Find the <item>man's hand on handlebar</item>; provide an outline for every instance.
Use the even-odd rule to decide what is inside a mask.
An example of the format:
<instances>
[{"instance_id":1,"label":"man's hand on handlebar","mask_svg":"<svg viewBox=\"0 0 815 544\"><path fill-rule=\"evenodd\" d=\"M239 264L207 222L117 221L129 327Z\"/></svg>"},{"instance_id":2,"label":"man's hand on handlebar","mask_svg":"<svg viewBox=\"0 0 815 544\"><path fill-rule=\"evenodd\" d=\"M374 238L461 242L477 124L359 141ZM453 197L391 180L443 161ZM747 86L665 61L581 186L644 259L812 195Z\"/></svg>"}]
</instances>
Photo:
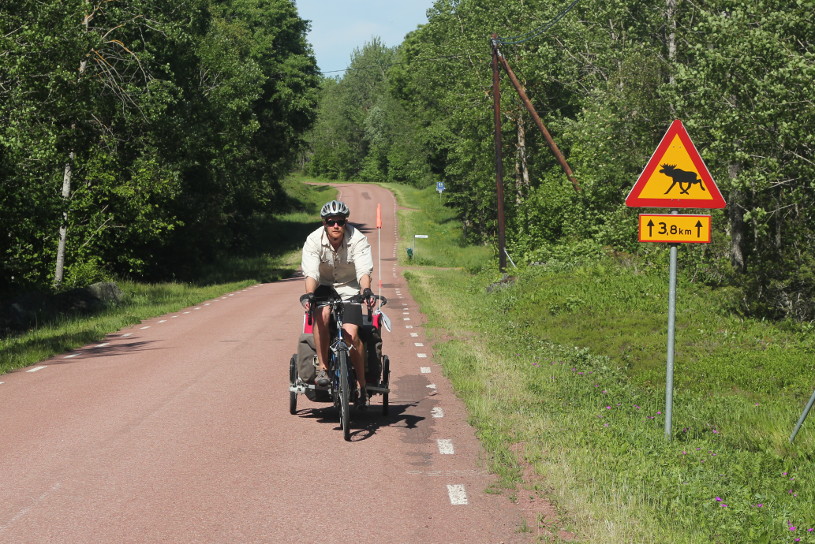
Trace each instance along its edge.
<instances>
[{"instance_id":1,"label":"man's hand on handlebar","mask_svg":"<svg viewBox=\"0 0 815 544\"><path fill-rule=\"evenodd\" d=\"M376 298L374 294L370 288L365 288L362 292L362 297L367 304L370 310L376 305Z\"/></svg>"},{"instance_id":2,"label":"man's hand on handlebar","mask_svg":"<svg viewBox=\"0 0 815 544\"><path fill-rule=\"evenodd\" d=\"M300 302L303 307L308 311L310 310L312 305L315 297L313 292L303 294L300 298Z\"/></svg>"}]
</instances>

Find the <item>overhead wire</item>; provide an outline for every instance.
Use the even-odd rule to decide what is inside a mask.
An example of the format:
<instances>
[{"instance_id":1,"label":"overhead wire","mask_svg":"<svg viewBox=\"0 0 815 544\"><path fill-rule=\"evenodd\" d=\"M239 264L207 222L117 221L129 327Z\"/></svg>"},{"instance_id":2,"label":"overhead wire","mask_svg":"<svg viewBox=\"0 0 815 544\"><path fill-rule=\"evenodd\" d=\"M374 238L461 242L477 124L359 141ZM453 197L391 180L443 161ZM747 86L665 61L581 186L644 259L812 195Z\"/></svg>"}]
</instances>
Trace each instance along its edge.
<instances>
[{"instance_id":1,"label":"overhead wire","mask_svg":"<svg viewBox=\"0 0 815 544\"><path fill-rule=\"evenodd\" d=\"M498 43L504 45L514 45L523 43L532 39L548 31L575 7L579 0L573 0L570 4L557 15L552 20L538 28L522 35L512 37L504 38L499 37L497 40Z\"/></svg>"},{"instance_id":2,"label":"overhead wire","mask_svg":"<svg viewBox=\"0 0 815 544\"><path fill-rule=\"evenodd\" d=\"M496 41L498 45L517 45L531 40L548 31L564 17L575 7L579 0L572 0L568 5L549 22L531 31L521 35L505 38L498 37ZM349 66L343 69L318 72L322 75L343 73L353 70L376 69L388 68L400 64L410 64L406 61L401 61L378 65L374 65L357 67ZM477 54L482 52L466 51L461 54L455 55L449 55L434 57L413 59L410 63L418 61L423 62L447 59L447 60L461 58L471 54Z\"/></svg>"}]
</instances>

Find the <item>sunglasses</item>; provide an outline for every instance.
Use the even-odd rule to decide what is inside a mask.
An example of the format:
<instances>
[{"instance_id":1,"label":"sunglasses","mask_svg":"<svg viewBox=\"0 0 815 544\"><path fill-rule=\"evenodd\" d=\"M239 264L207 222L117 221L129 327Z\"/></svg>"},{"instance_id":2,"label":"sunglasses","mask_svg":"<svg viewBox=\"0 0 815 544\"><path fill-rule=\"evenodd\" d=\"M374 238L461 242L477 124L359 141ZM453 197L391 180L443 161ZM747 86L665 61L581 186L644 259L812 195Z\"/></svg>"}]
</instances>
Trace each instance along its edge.
<instances>
[{"instance_id":1,"label":"sunglasses","mask_svg":"<svg viewBox=\"0 0 815 544\"><path fill-rule=\"evenodd\" d=\"M326 219L324 223L328 226L343 226L347 223L345 219Z\"/></svg>"}]
</instances>

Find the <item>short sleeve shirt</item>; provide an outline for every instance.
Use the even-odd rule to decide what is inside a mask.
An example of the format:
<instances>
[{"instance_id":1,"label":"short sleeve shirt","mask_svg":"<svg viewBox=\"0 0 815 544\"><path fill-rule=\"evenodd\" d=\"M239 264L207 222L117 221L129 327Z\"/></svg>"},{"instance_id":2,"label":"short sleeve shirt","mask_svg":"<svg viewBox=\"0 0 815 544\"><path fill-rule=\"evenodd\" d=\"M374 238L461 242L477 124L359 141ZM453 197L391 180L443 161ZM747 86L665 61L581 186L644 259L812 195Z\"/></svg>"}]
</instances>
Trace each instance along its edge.
<instances>
[{"instance_id":1,"label":"short sleeve shirt","mask_svg":"<svg viewBox=\"0 0 815 544\"><path fill-rule=\"evenodd\" d=\"M331 286L345 299L359 293L360 286L359 281L364 275L371 275L373 271L373 264L370 245L366 236L347 222L345 235L339 248L335 252L328 239L324 227L320 227L309 235L303 247L301 266L304 276L313 278L321 284Z\"/></svg>"}]
</instances>

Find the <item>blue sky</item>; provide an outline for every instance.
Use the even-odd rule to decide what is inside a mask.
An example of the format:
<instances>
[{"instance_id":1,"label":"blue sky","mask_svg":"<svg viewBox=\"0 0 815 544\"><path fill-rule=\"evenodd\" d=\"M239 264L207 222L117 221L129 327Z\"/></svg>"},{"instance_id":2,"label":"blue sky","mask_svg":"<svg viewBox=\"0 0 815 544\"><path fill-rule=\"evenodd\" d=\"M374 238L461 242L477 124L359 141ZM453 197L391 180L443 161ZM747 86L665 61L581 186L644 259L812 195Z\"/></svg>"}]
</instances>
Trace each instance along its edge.
<instances>
[{"instance_id":1,"label":"blue sky","mask_svg":"<svg viewBox=\"0 0 815 544\"><path fill-rule=\"evenodd\" d=\"M379 37L386 46L394 46L400 44L406 34L427 21L426 12L433 4L435 0L295 0L300 16L304 19L311 21L311 29L308 38L314 49L319 68L324 73L346 68L350 62L351 54L355 48L360 48L374 37ZM343 75L339 72L330 75Z\"/></svg>"}]
</instances>

